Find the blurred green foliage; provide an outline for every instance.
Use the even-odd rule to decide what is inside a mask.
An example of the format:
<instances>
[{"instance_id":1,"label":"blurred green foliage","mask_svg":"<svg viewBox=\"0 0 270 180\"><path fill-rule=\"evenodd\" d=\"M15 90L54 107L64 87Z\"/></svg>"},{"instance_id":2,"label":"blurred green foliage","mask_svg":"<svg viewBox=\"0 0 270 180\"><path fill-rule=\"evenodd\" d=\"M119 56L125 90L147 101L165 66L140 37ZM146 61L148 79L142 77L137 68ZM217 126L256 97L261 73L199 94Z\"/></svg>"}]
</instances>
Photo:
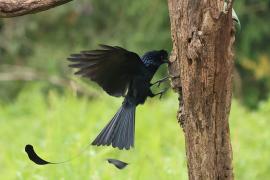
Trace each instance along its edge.
<instances>
[{"instance_id":1,"label":"blurred green foliage","mask_svg":"<svg viewBox=\"0 0 270 180\"><path fill-rule=\"evenodd\" d=\"M80 156L69 163L57 165L38 166L29 160L24 150L24 146L29 143L33 144L38 154L51 161L60 161L76 156L85 146L91 142L120 106L122 100L105 95L90 102L86 97L79 98L70 91L60 94L53 90L43 94L44 83L38 83L38 86L29 86L21 91L16 102L7 104L0 101L0 145L1 149L0 158L0 173L2 179L41 179L45 180L58 179L78 180L91 179L103 180L108 179L160 179L164 180L175 179L187 180L187 172L185 156L184 137L175 117L175 113L177 109L177 98L175 94L170 94L167 98L160 101L156 99L151 99L143 106L138 106L136 117L136 136L135 149L128 151L121 151L108 147L97 147L89 146ZM260 104L257 112L250 112L234 101L230 118L232 146L234 154L233 159L234 165L235 179L246 180L270 179L269 170L270 166L269 139L270 134L269 130L270 100ZM105 158L118 158L131 164L125 169L120 171L106 162Z\"/></svg>"},{"instance_id":2,"label":"blurred green foliage","mask_svg":"<svg viewBox=\"0 0 270 180\"><path fill-rule=\"evenodd\" d=\"M72 73L68 72L66 58L72 53L82 50L97 48L97 45L101 43L121 46L134 51L142 55L145 51L153 49L166 49L170 50L171 46L169 28L170 30L168 13L166 1L156 0L153 4L153 0L139 1L141 2L125 0L112 3L108 0L100 0L87 1L73 2L42 13L9 19L2 19L0 31L0 52L1 64L5 64L20 65L30 67L39 72L44 72L45 74L56 75L66 78ZM14 97L25 84L24 82L19 84L7 82L1 82L0 97L9 100ZM0 64L0 72L5 70ZM158 18L153 17L158 11ZM165 69L161 73L166 74Z\"/></svg>"},{"instance_id":3,"label":"blurred green foliage","mask_svg":"<svg viewBox=\"0 0 270 180\"><path fill-rule=\"evenodd\" d=\"M237 35L236 42L236 48L235 52L236 56L236 66L241 78L241 95L240 96L243 103L249 107L255 108L261 100L264 100L269 97L270 85L270 47L269 43L270 39L270 18L269 14L270 8L270 1L268 0L258 1L260 0L240 0L234 2L234 7L241 21L242 29ZM238 80L237 83L240 83Z\"/></svg>"},{"instance_id":4,"label":"blurred green foliage","mask_svg":"<svg viewBox=\"0 0 270 180\"><path fill-rule=\"evenodd\" d=\"M187 179L184 142L181 129L177 125L175 115L177 108L177 99L175 94L170 94L161 101L154 99L147 101L146 105L137 109L136 122L136 148L131 151L120 151L110 148L103 148L91 147L84 152L82 156L67 164L53 166L39 167L28 160L24 150L25 144L30 143L37 147L37 152L50 160L64 160L74 156L87 144L92 140L115 112L121 103L120 99L110 97L93 84L75 77L67 66L66 58L69 54L83 50L96 48L99 43L122 46L141 55L146 51L154 49L164 49L171 50L170 26L167 6L167 2L162 0L139 0L135 1L125 0L117 1L103 0L80 0L37 14L8 19L0 19L0 145L1 149L0 158L0 175L6 179L110 179L114 177L121 179ZM269 19L270 1L244 0L237 0L234 7L239 17L242 27L241 32L237 32L236 45L235 97L239 100L233 102L231 114L231 124L232 142L234 154L234 166L236 179L270 179L269 148L269 130L270 102L267 98L270 90L270 49L269 42L270 38ZM115 157L131 163L125 170L119 171L104 161L109 157ZM76 93L70 80L74 80L90 93L85 96ZM157 76L165 76L166 68L162 67ZM20 79L20 70L25 71L24 80ZM2 80L18 74L13 80ZM38 77L33 81L31 73ZM246 107L258 109L247 110Z\"/></svg>"},{"instance_id":5,"label":"blurred green foliage","mask_svg":"<svg viewBox=\"0 0 270 180\"><path fill-rule=\"evenodd\" d=\"M70 73L67 67L66 57L70 54L82 50L96 48L99 43L118 45L142 54L146 51L154 49L164 49L171 50L170 26L167 6L167 2L162 0L140 0L136 1L124 0L111 2L110 0L83 0L79 2L74 2L37 14L14 18L0 20L0 71L5 71L1 64L8 64L26 66L46 74L69 78ZM256 107L260 100L264 100L268 97L270 88L270 62L269 58L270 54L270 48L269 44L270 36L269 19L270 1L243 0L235 1L235 9L240 19L242 26L242 30L237 34L236 47L236 65L239 78L235 81L237 90L235 94L243 103L249 107ZM21 88L25 86L23 82L19 83L1 82L0 94L0 98L8 100L16 97ZM165 74L167 70L164 69L159 72L160 77ZM48 84L48 89L53 85Z\"/></svg>"}]
</instances>

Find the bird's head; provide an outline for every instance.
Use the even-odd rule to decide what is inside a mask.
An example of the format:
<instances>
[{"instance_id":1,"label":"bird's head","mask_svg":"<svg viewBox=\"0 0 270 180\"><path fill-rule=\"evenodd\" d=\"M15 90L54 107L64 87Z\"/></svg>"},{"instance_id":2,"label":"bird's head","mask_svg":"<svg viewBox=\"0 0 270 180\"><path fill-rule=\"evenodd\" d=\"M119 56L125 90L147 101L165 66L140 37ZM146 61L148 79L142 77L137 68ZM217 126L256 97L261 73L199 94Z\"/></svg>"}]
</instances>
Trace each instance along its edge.
<instances>
[{"instance_id":1,"label":"bird's head","mask_svg":"<svg viewBox=\"0 0 270 180\"><path fill-rule=\"evenodd\" d=\"M158 51L150 51L144 54L141 59L142 59L143 62L146 67L156 69L161 65L165 63L166 63L170 62L168 60L168 54L166 50L160 50Z\"/></svg>"}]
</instances>

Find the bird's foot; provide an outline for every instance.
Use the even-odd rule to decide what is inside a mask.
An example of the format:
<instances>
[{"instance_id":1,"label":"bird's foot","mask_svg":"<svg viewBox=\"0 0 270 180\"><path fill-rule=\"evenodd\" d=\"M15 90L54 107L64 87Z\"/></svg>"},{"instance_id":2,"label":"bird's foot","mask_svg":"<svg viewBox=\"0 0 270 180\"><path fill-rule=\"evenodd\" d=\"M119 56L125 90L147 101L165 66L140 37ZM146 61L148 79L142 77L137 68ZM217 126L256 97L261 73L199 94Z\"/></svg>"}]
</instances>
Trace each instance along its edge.
<instances>
[{"instance_id":1,"label":"bird's foot","mask_svg":"<svg viewBox=\"0 0 270 180\"><path fill-rule=\"evenodd\" d=\"M161 99L163 95L167 92L169 88L166 88L164 89L158 93L154 94L154 96L160 95L159 99Z\"/></svg>"},{"instance_id":2,"label":"bird's foot","mask_svg":"<svg viewBox=\"0 0 270 180\"><path fill-rule=\"evenodd\" d=\"M162 83L169 79L170 77L171 76L167 76L163 78L159 80L158 80L155 82L151 84L151 86L155 85L156 83L158 88L159 87L161 83Z\"/></svg>"}]
</instances>

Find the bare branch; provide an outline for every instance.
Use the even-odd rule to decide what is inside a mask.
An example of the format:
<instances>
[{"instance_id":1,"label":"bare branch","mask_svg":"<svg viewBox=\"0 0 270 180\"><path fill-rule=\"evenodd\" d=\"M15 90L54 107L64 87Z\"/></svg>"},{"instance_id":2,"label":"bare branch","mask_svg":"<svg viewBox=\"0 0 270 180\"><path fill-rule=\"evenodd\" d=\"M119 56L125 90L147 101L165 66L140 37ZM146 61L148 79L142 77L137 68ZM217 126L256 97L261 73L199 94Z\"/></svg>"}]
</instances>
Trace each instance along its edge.
<instances>
[{"instance_id":1,"label":"bare branch","mask_svg":"<svg viewBox=\"0 0 270 180\"><path fill-rule=\"evenodd\" d=\"M6 18L20 16L28 14L38 13L39 12L44 11L69 2L73 0L0 0L0 18Z\"/></svg>"}]
</instances>

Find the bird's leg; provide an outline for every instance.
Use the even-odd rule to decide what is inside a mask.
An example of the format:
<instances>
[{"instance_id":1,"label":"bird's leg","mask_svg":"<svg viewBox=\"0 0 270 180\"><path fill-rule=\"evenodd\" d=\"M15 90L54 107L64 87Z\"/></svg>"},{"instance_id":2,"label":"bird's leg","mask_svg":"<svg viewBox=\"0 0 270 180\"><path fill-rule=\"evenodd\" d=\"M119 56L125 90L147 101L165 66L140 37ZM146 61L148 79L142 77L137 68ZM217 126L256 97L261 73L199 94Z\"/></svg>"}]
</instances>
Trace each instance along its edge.
<instances>
[{"instance_id":1,"label":"bird's leg","mask_svg":"<svg viewBox=\"0 0 270 180\"><path fill-rule=\"evenodd\" d=\"M161 83L169 79L170 77L171 76L167 76L163 78L159 80L158 80L155 82L150 84L150 86L152 86L156 84L158 84L157 87L159 87Z\"/></svg>"},{"instance_id":2,"label":"bird's leg","mask_svg":"<svg viewBox=\"0 0 270 180\"><path fill-rule=\"evenodd\" d=\"M159 92L154 94L154 93L151 92L149 95L150 97L154 97L158 95L160 95L159 99L161 99L165 92L168 92L166 91L170 88L167 88L163 89L163 90Z\"/></svg>"}]
</instances>

